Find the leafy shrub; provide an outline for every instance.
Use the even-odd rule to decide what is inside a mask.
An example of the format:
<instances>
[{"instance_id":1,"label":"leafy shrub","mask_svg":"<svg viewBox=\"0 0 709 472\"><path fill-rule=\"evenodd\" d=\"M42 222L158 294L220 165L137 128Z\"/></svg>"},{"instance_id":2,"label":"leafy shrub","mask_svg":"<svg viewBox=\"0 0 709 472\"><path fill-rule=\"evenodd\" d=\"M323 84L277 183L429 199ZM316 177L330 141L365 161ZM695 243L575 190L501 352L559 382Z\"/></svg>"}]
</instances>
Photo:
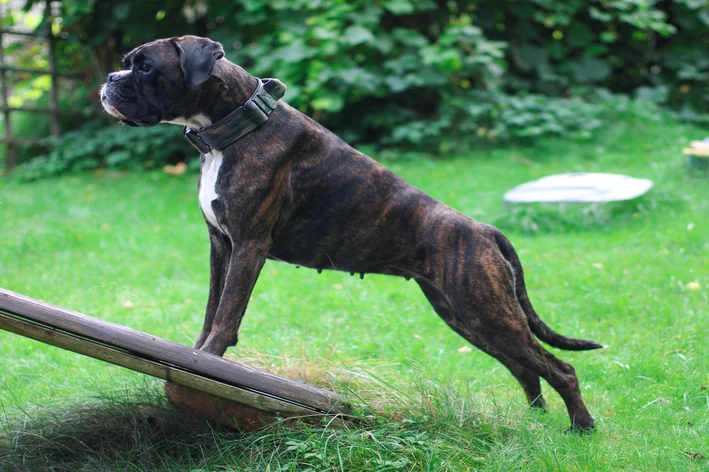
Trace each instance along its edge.
<instances>
[{"instance_id":1,"label":"leafy shrub","mask_svg":"<svg viewBox=\"0 0 709 472\"><path fill-rule=\"evenodd\" d=\"M589 138L592 132L604 124L601 117L608 112L611 105L606 100L595 103L577 98L565 98L551 97L535 94L523 94L515 96L500 94L471 93L464 96L449 96L445 99L446 106L440 110L436 120L415 120L397 126L389 138L384 140L384 144L396 146L434 148L440 153L464 150L466 144L477 139L505 141L510 140L530 140L541 136L554 135L582 138Z\"/></svg>"},{"instance_id":2,"label":"leafy shrub","mask_svg":"<svg viewBox=\"0 0 709 472\"><path fill-rule=\"evenodd\" d=\"M507 48L505 41L490 41L482 27L472 24L476 17L464 8L464 4L447 3L445 8L431 1L389 1L379 5L364 1L346 2L262 2L241 2L249 20L239 8L222 9L212 14L225 17L225 22L247 22L234 36L234 30L217 28L210 36L225 43L229 56L258 76L274 74L289 85L288 102L312 115L353 143L376 143L380 146L430 150L442 153L458 150L481 140L528 139L548 134L586 136L601 125L602 105L578 98L552 97L518 91L519 97L507 94L505 76Z\"/></svg>"},{"instance_id":3,"label":"leafy shrub","mask_svg":"<svg viewBox=\"0 0 709 472\"><path fill-rule=\"evenodd\" d=\"M267 76L273 74L290 86L286 99L302 111L311 115L355 143L367 143L427 145L438 137L449 133L454 126L448 117L440 116L450 98L476 91L491 91L497 88L504 69L504 42L488 41L480 28L472 24L472 17L454 15L431 1L388 0L378 4L363 0L344 2L332 0L317 2L240 2L241 8L221 8L225 23L234 22L246 23L237 31L217 29L210 36L225 43L228 55L256 75ZM421 133L432 139L415 139Z\"/></svg>"},{"instance_id":4,"label":"leafy shrub","mask_svg":"<svg viewBox=\"0 0 709 472\"><path fill-rule=\"evenodd\" d=\"M383 0L375 3L368 0L270 0L130 2L123 0L61 0L60 9L61 22L54 25L63 37L60 56L73 57L73 66L92 71L97 84L109 70L119 67L119 55L144 42L173 34L200 34L223 42L228 57L259 77L276 76L289 86L286 100L356 145L407 148L445 153L484 140L530 139L551 134L586 136L601 124L604 106L615 107L614 100L597 100L599 92L628 95L674 108L684 119L706 120L709 112L709 94L705 85L709 75L709 59L705 52L709 39L709 0L570 0L562 2L555 0ZM76 43L91 50L82 64Z\"/></svg>"},{"instance_id":5,"label":"leafy shrub","mask_svg":"<svg viewBox=\"0 0 709 472\"><path fill-rule=\"evenodd\" d=\"M14 177L23 180L34 180L64 173L91 170L101 167L112 168L149 168L163 163L186 159L185 152L192 150L184 143L181 127L165 125L152 128L136 128L114 125L106 127L104 122L94 121L77 130L68 133L58 138L48 138L52 144L52 150L46 155L37 157L17 167Z\"/></svg>"}]
</instances>

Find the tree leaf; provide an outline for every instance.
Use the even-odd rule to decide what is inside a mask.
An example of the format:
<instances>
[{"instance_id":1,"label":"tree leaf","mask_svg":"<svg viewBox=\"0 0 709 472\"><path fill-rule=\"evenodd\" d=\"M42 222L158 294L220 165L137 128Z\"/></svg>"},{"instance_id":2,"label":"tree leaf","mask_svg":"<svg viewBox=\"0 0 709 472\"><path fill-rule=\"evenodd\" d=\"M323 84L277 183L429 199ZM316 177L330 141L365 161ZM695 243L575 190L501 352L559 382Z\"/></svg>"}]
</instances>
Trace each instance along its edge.
<instances>
[{"instance_id":1,"label":"tree leaf","mask_svg":"<svg viewBox=\"0 0 709 472\"><path fill-rule=\"evenodd\" d=\"M582 58L575 61L570 64L571 70L575 77L580 82L593 82L600 81L608 77L611 71L604 61L590 56L585 56Z\"/></svg>"},{"instance_id":2,"label":"tree leaf","mask_svg":"<svg viewBox=\"0 0 709 472\"><path fill-rule=\"evenodd\" d=\"M352 25L345 30L343 34L343 38L344 42L350 45L356 45L368 42L374 41L374 36L369 30L362 26L356 25Z\"/></svg>"},{"instance_id":3,"label":"tree leaf","mask_svg":"<svg viewBox=\"0 0 709 472\"><path fill-rule=\"evenodd\" d=\"M401 15L413 13L415 9L413 3L408 0L388 0L383 3L383 7L392 13L397 15Z\"/></svg>"},{"instance_id":4,"label":"tree leaf","mask_svg":"<svg viewBox=\"0 0 709 472\"><path fill-rule=\"evenodd\" d=\"M344 98L340 95L338 95L332 92L328 92L326 95L316 98L310 102L311 107L316 110L320 110L334 112L339 111L344 105Z\"/></svg>"}]
</instances>

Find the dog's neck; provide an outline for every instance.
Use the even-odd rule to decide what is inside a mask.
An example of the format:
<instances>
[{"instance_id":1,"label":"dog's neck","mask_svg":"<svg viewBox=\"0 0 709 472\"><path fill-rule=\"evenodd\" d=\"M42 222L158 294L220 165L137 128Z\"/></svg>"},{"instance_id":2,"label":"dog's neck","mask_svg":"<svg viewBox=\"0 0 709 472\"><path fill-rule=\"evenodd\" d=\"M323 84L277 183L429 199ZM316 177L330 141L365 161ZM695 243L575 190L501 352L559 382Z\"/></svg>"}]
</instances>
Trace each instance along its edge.
<instances>
[{"instance_id":1,"label":"dog's neck","mask_svg":"<svg viewBox=\"0 0 709 472\"><path fill-rule=\"evenodd\" d=\"M205 114L211 123L215 123L222 119L244 104L253 94L258 86L258 79L252 76L239 66L225 59L217 61L212 80L220 80L221 86L213 88L219 91L212 98L211 102L207 108L208 112Z\"/></svg>"},{"instance_id":2,"label":"dog's neck","mask_svg":"<svg viewBox=\"0 0 709 472\"><path fill-rule=\"evenodd\" d=\"M174 117L169 115L164 122L186 126L196 130L209 126L219 121L240 107L244 105L258 87L258 79L252 76L239 66L225 59L217 60L213 74L201 88L193 102L197 107L189 107L184 115Z\"/></svg>"}]
</instances>

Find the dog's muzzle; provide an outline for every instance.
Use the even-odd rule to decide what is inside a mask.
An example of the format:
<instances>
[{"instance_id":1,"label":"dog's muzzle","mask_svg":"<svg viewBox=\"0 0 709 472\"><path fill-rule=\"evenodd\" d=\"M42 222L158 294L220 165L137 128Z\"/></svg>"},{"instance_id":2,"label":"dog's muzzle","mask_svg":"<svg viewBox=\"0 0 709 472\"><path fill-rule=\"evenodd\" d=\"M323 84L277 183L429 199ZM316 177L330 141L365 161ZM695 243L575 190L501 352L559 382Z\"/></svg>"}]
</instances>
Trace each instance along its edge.
<instances>
[{"instance_id":1,"label":"dog's muzzle","mask_svg":"<svg viewBox=\"0 0 709 472\"><path fill-rule=\"evenodd\" d=\"M112 78L113 74L109 74L109 81L101 86L100 91L100 97L101 103L105 111L112 116L119 119L120 122L126 125L134 127L150 127L156 125L162 121L162 114L155 106L148 102L143 100L142 107L137 106L139 103L137 98L134 107L147 108L147 113L143 116L139 118L129 118L130 112L122 113L114 104L114 100L111 98L115 96L115 91L112 91L113 83L123 79L118 79Z\"/></svg>"}]
</instances>

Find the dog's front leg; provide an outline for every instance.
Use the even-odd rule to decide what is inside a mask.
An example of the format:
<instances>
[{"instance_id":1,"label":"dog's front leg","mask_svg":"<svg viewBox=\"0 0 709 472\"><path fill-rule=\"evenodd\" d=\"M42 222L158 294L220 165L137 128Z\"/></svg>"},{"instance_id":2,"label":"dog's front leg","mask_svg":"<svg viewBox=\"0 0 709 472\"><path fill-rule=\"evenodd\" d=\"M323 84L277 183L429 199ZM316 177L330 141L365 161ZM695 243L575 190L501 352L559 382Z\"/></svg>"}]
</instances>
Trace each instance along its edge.
<instances>
[{"instance_id":1,"label":"dog's front leg","mask_svg":"<svg viewBox=\"0 0 709 472\"><path fill-rule=\"evenodd\" d=\"M212 323L210 332L200 350L220 356L224 354L227 348L237 344L238 330L254 286L266 259L270 245L260 240L252 240L239 244L232 242L232 249L226 278L217 309Z\"/></svg>"},{"instance_id":2,"label":"dog's front leg","mask_svg":"<svg viewBox=\"0 0 709 472\"><path fill-rule=\"evenodd\" d=\"M230 239L223 233L208 224L210 241L210 282L208 299L203 326L194 347L197 349L201 348L211 331L213 322L218 308L228 271L232 247Z\"/></svg>"}]
</instances>

